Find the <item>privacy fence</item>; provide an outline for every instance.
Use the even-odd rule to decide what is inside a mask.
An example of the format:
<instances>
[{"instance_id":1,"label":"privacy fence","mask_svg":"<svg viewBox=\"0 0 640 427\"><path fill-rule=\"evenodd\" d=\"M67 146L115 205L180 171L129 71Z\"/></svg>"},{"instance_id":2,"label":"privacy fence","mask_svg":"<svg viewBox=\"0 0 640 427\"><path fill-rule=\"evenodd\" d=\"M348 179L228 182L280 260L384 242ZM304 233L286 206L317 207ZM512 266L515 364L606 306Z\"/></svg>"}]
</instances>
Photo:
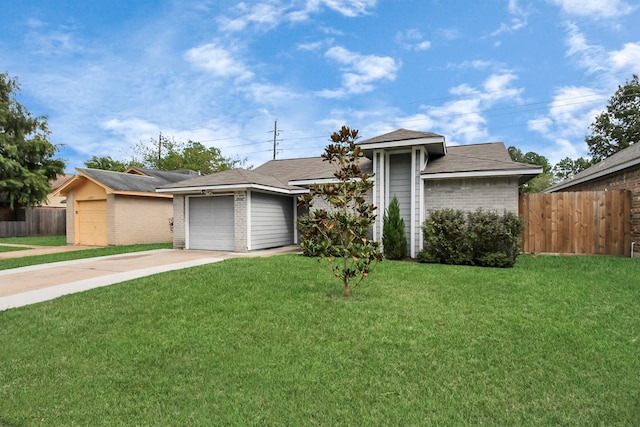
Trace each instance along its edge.
<instances>
[{"instance_id":1,"label":"privacy fence","mask_svg":"<svg viewBox=\"0 0 640 427\"><path fill-rule=\"evenodd\" d=\"M623 190L601 191L542 193L521 195L519 199L519 214L524 218L524 230L522 236L522 250L526 253L593 254L629 256L631 240L630 236L631 192Z\"/></svg>"},{"instance_id":2,"label":"privacy fence","mask_svg":"<svg viewBox=\"0 0 640 427\"><path fill-rule=\"evenodd\" d=\"M14 221L0 221L0 237L46 236L51 235L64 235L66 232L66 209L62 208L42 207L36 207L38 208L26 209L23 216L24 220Z\"/></svg>"}]
</instances>

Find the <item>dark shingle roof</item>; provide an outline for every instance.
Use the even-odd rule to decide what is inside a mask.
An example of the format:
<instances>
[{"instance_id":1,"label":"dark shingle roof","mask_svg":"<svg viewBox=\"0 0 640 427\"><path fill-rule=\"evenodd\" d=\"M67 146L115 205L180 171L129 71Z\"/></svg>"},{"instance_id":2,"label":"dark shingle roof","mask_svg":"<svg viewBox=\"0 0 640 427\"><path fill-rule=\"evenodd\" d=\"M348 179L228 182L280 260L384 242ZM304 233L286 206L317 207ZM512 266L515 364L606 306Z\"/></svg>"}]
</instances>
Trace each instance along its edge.
<instances>
[{"instance_id":1,"label":"dark shingle roof","mask_svg":"<svg viewBox=\"0 0 640 427\"><path fill-rule=\"evenodd\" d=\"M87 168L77 168L78 172L104 185L114 191L153 193L157 187L170 183L184 180L189 177L183 173L167 172L163 172L154 176L143 176L141 175Z\"/></svg>"},{"instance_id":2,"label":"dark shingle roof","mask_svg":"<svg viewBox=\"0 0 640 427\"><path fill-rule=\"evenodd\" d=\"M400 141L417 139L426 138L431 138L436 137L443 138L443 136L434 133L417 131L403 129L399 129L394 131L375 137L359 142L359 144L368 144L386 142Z\"/></svg>"},{"instance_id":3,"label":"dark shingle roof","mask_svg":"<svg viewBox=\"0 0 640 427\"><path fill-rule=\"evenodd\" d=\"M327 161L325 161L320 157L304 158L292 159L272 160L256 168L255 172L267 175L271 175L279 177L284 182L321 179L329 179L334 177L335 169L333 165ZM371 173L373 169L371 160L363 157L360 161L360 165L362 170L367 173Z\"/></svg>"},{"instance_id":4,"label":"dark shingle roof","mask_svg":"<svg viewBox=\"0 0 640 427\"><path fill-rule=\"evenodd\" d=\"M544 192L551 192L566 188L604 176L640 164L640 143L635 143L628 147L601 161L568 179L549 188Z\"/></svg>"},{"instance_id":5,"label":"dark shingle roof","mask_svg":"<svg viewBox=\"0 0 640 427\"><path fill-rule=\"evenodd\" d=\"M284 181L272 175L263 174L256 171L241 169L233 169L213 174L202 176L175 183L162 186L161 189L184 188L196 188L217 186L250 185L252 184L284 189L288 190L299 189L299 187L291 186Z\"/></svg>"},{"instance_id":6,"label":"dark shingle roof","mask_svg":"<svg viewBox=\"0 0 640 427\"><path fill-rule=\"evenodd\" d=\"M424 175L442 173L475 172L500 170L504 171L513 170L539 169L539 166L520 163L512 161L502 142L492 143L455 146L448 147L446 155L429 160L425 170L421 171Z\"/></svg>"}]
</instances>

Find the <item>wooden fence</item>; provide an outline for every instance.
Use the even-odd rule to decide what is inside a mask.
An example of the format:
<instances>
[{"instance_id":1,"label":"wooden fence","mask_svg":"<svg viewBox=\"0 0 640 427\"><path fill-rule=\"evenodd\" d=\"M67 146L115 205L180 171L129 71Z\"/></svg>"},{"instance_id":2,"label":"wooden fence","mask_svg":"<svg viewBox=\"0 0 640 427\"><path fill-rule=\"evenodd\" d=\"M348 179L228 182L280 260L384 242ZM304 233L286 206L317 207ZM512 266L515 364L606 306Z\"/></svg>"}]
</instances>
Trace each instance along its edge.
<instances>
[{"instance_id":1,"label":"wooden fence","mask_svg":"<svg viewBox=\"0 0 640 427\"><path fill-rule=\"evenodd\" d=\"M0 237L13 237L36 236L62 235L66 234L66 209L62 208L40 207L25 210L24 221L0 221Z\"/></svg>"},{"instance_id":2,"label":"wooden fence","mask_svg":"<svg viewBox=\"0 0 640 427\"><path fill-rule=\"evenodd\" d=\"M519 214L524 220L524 230L522 236L522 250L526 253L593 254L630 256L630 234L631 192L624 190L609 191L564 192L556 193L541 193L521 195L519 199Z\"/></svg>"}]
</instances>

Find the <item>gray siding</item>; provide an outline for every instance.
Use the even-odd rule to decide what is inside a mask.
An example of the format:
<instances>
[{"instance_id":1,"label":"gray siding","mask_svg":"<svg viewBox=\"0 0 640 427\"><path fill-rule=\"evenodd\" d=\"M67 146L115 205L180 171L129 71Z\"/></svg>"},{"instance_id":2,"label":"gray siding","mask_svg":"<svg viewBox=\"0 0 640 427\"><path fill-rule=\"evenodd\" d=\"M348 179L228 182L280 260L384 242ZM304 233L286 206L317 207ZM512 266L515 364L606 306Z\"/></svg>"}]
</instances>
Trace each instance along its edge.
<instances>
[{"instance_id":1,"label":"gray siding","mask_svg":"<svg viewBox=\"0 0 640 427\"><path fill-rule=\"evenodd\" d=\"M410 245L411 215L411 153L404 153L402 154L393 154L389 156L389 188L388 199L385 206L381 210L382 214L386 210L394 195L397 197L400 207L400 212L405 224L405 232L407 241Z\"/></svg>"},{"instance_id":2,"label":"gray siding","mask_svg":"<svg viewBox=\"0 0 640 427\"><path fill-rule=\"evenodd\" d=\"M256 192L251 192L250 207L251 205L251 243L250 247L252 250L259 249L290 245L294 243L293 199L290 197L273 195Z\"/></svg>"},{"instance_id":3,"label":"gray siding","mask_svg":"<svg viewBox=\"0 0 640 427\"><path fill-rule=\"evenodd\" d=\"M425 180L425 212L447 208L468 211L474 211L479 208L489 211L495 211L501 214L506 210L518 214L518 182L517 178L506 177L508 178L485 178L463 179L429 180Z\"/></svg>"},{"instance_id":4,"label":"gray siding","mask_svg":"<svg viewBox=\"0 0 640 427\"><path fill-rule=\"evenodd\" d=\"M234 196L220 196L216 197L189 197L189 249L220 250L234 251Z\"/></svg>"}]
</instances>

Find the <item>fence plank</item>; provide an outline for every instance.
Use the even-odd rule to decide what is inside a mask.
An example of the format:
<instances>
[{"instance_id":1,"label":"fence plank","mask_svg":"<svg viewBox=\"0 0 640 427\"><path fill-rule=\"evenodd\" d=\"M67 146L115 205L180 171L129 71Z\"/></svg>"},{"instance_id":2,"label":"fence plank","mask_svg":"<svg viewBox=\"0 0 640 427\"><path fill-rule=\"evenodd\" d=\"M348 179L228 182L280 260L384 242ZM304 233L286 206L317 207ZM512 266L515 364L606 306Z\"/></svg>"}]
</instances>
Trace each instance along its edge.
<instances>
[{"instance_id":1,"label":"fence plank","mask_svg":"<svg viewBox=\"0 0 640 427\"><path fill-rule=\"evenodd\" d=\"M623 190L616 191L543 193L521 195L518 204L524 224L524 229L521 236L522 242L521 247L524 252L537 253L586 254L601 254L625 256L629 254L630 237L631 192Z\"/></svg>"}]
</instances>

